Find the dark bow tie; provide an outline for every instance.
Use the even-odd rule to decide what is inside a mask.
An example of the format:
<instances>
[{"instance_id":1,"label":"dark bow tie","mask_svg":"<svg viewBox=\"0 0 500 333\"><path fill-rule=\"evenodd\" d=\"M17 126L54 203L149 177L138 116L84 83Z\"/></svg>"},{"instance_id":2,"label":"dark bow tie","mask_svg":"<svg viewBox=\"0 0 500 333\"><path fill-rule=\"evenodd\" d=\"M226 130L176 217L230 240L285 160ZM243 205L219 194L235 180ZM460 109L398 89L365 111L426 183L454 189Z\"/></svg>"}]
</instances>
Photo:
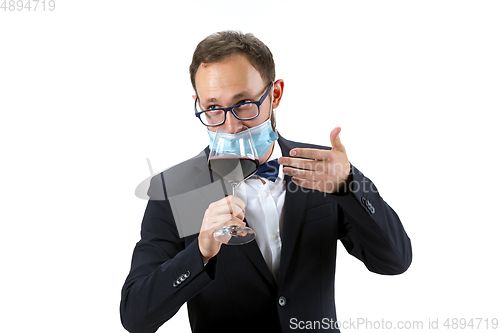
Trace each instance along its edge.
<instances>
[{"instance_id":1,"label":"dark bow tie","mask_svg":"<svg viewBox=\"0 0 500 333\"><path fill-rule=\"evenodd\" d=\"M254 175L260 176L260 177L268 179L274 182L275 182L278 176L280 164L277 162L277 158L273 160L269 160L265 163L259 166L257 171Z\"/></svg>"}]
</instances>

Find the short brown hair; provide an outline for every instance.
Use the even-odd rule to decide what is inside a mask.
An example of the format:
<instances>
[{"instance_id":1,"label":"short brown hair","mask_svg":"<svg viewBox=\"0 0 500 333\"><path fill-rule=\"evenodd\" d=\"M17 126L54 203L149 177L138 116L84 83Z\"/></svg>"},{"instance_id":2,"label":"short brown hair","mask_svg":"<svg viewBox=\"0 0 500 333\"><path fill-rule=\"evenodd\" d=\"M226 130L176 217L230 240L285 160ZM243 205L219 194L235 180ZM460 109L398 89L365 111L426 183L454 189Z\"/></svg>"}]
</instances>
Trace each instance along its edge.
<instances>
[{"instance_id":1,"label":"short brown hair","mask_svg":"<svg viewBox=\"0 0 500 333\"><path fill-rule=\"evenodd\" d=\"M275 66L272 54L268 47L258 39L251 33L244 34L238 31L232 31L223 31L212 34L207 37L198 44L194 52L192 62L189 69L192 85L196 92L195 77L199 66L203 63L214 63L222 60L228 56L236 53L240 53L246 55L253 66L259 73L264 80L269 84L275 80Z\"/></svg>"}]
</instances>

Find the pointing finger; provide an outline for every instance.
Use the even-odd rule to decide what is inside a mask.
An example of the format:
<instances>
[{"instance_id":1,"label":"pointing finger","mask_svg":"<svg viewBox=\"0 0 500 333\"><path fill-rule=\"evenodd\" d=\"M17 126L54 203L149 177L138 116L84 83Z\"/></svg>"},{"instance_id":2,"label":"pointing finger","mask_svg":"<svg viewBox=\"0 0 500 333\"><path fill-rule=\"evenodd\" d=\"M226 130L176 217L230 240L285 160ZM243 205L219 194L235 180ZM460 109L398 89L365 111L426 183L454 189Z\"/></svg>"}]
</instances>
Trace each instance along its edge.
<instances>
[{"instance_id":1,"label":"pointing finger","mask_svg":"<svg viewBox=\"0 0 500 333\"><path fill-rule=\"evenodd\" d=\"M293 157L297 157L304 158L314 160L324 160L329 158L331 152L328 150L319 149L307 148L295 148L290 151L290 156ZM293 160L294 159L288 158L289 160Z\"/></svg>"}]
</instances>

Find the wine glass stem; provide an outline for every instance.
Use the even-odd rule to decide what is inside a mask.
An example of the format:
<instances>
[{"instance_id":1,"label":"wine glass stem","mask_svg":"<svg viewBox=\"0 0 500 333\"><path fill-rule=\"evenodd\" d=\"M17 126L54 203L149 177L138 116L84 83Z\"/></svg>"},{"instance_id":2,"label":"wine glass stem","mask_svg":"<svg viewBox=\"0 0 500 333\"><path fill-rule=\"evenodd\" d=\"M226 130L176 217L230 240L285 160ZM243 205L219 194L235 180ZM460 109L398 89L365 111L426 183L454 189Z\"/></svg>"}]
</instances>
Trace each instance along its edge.
<instances>
[{"instance_id":1,"label":"wine glass stem","mask_svg":"<svg viewBox=\"0 0 500 333\"><path fill-rule=\"evenodd\" d=\"M231 184L232 188L232 195L235 196L236 196L236 188L238 185L238 183L233 183Z\"/></svg>"}]
</instances>

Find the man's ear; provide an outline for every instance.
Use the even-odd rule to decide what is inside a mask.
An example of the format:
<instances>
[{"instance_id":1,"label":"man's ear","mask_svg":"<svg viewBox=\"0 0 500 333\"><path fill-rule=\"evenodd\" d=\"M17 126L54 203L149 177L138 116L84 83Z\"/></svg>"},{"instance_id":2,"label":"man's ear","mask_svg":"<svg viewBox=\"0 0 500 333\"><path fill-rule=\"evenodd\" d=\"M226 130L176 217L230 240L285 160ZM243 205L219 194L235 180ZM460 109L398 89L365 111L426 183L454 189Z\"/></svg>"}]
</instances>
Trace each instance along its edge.
<instances>
[{"instance_id":1,"label":"man's ear","mask_svg":"<svg viewBox=\"0 0 500 333\"><path fill-rule=\"evenodd\" d=\"M195 100L196 102L197 96L195 93L194 95L192 95L193 100ZM201 108L200 102L199 98L197 103L200 107Z\"/></svg>"},{"instance_id":2,"label":"man's ear","mask_svg":"<svg viewBox=\"0 0 500 333\"><path fill-rule=\"evenodd\" d=\"M282 79L278 79L280 80L276 80L272 89L271 92L273 95L273 109L275 109L279 106L282 96L283 96L284 82Z\"/></svg>"}]
</instances>

